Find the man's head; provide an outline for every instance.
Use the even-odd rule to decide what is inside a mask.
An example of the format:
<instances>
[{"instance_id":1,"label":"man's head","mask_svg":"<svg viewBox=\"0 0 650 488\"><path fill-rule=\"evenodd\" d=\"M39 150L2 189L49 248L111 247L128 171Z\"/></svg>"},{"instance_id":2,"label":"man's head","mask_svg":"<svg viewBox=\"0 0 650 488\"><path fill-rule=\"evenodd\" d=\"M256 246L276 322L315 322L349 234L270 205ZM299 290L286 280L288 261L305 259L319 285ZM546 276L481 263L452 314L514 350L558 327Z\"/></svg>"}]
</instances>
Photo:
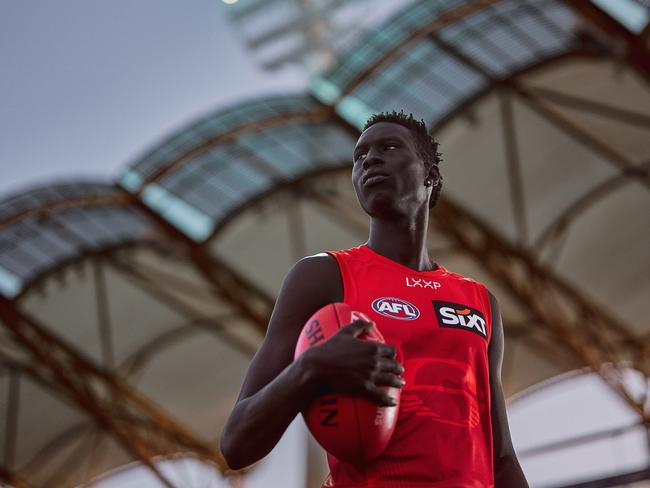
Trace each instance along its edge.
<instances>
[{"instance_id":1,"label":"man's head","mask_svg":"<svg viewBox=\"0 0 650 488\"><path fill-rule=\"evenodd\" d=\"M433 208L438 200L442 185L442 178L439 172L439 164L442 160L438 151L438 143L429 135L424 121L416 121L410 113L407 117L402 111L398 113L394 111L390 113L381 113L373 115L366 123L354 151L352 180L360 202L368 214L373 215L374 201L386 200L380 206L403 207L408 202L410 206L426 204L429 208ZM365 181L366 175L375 173L386 173L384 180L376 179L369 183ZM393 208L400 213L410 211L405 208Z\"/></svg>"}]
</instances>

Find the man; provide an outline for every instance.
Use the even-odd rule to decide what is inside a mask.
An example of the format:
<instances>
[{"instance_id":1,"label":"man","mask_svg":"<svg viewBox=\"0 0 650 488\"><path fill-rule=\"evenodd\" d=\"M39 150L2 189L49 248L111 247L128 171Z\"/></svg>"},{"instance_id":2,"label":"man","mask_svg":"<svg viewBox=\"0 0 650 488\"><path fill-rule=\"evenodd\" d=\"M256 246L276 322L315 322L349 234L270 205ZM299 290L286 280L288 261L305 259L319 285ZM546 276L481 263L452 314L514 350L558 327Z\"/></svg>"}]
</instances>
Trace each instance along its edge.
<instances>
[{"instance_id":1,"label":"man","mask_svg":"<svg viewBox=\"0 0 650 488\"><path fill-rule=\"evenodd\" d=\"M449 271L429 260L426 242L429 210L438 200L442 185L439 166L438 144L430 137L424 123L394 112L371 116L357 142L353 156L352 183L362 208L370 217L370 234L367 243L359 247L307 257L298 262L288 273L275 306L263 344L250 365L238 399L222 434L221 449L229 465L236 470L259 460L274 447L293 418L323 391L338 391L364 396L386 407L395 403L377 387L388 385L402 388L397 425L388 448L378 459L359 467L328 456L331 473L325 486L344 487L528 487L511 443L500 377L503 352L503 328L496 298L481 284ZM373 319L388 344L374 344L357 338L370 324L361 320L345 326L325 344L307 351L297 361L292 362L294 348L303 324L317 310L328 303L344 301Z\"/></svg>"}]
</instances>

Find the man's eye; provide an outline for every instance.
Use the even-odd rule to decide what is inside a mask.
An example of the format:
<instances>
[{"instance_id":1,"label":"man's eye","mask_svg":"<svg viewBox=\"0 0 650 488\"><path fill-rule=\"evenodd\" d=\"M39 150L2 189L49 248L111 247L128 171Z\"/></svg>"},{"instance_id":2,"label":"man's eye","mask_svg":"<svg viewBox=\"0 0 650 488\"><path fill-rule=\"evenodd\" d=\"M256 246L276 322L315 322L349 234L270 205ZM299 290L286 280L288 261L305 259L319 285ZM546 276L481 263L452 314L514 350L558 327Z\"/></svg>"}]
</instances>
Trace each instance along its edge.
<instances>
[{"instance_id":1,"label":"man's eye","mask_svg":"<svg viewBox=\"0 0 650 488\"><path fill-rule=\"evenodd\" d=\"M392 148L396 148L399 147L395 144L389 144L385 145L385 148L394 147Z\"/></svg>"},{"instance_id":2,"label":"man's eye","mask_svg":"<svg viewBox=\"0 0 650 488\"><path fill-rule=\"evenodd\" d=\"M361 156L367 154L364 152L360 152L362 153L358 153L355 158L355 160L358 160Z\"/></svg>"}]
</instances>

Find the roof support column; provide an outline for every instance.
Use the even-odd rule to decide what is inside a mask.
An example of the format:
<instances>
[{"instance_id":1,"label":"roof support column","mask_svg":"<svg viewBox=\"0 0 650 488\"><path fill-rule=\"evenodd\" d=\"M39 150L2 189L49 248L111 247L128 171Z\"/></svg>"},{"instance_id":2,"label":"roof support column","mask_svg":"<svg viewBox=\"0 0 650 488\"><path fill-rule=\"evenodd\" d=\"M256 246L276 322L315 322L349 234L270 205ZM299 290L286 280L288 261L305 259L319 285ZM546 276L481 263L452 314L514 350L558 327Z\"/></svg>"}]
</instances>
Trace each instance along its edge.
<instances>
[{"instance_id":1,"label":"roof support column","mask_svg":"<svg viewBox=\"0 0 650 488\"><path fill-rule=\"evenodd\" d=\"M9 367L8 371L9 377L8 399L5 423L6 429L4 439L4 465L13 469L15 462L18 416L20 392L19 370Z\"/></svg>"}]
</instances>

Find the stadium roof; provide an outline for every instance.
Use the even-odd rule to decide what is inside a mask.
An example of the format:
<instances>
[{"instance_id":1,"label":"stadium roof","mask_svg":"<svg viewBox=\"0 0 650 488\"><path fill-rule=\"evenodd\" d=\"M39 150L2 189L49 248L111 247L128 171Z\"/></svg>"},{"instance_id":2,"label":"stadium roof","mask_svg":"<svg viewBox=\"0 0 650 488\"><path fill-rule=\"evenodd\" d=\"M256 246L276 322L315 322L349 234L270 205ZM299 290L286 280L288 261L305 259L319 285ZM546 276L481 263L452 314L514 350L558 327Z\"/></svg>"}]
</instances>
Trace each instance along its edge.
<instances>
[{"instance_id":1,"label":"stadium roof","mask_svg":"<svg viewBox=\"0 0 650 488\"><path fill-rule=\"evenodd\" d=\"M404 108L432 126L445 155L443 199L431 215L430 254L448 268L485 282L500 299L508 341L502 379L508 396L555 375L586 366L595 369L635 415L647 420L647 407L621 380L622 363L648 376L648 307L650 256L649 186L650 64L647 29L634 33L592 3L554 0L418 1L352 46L333 69L312 81L308 93L258 99L217 111L174 133L125 170L117 185L82 183L35 189L1 202L0 307L5 328L0 350L6 367L0 381L5 406L4 476L44 487L50 481L77 484L129 460L189 451L222 464L213 446L238 390L245 368L262 336L283 276L295 261L308 254L361 244L367 237L367 219L358 206L349 181L351 151L362 124L372 112ZM115 392L113 402L106 402L106 390ZM44 462L43 452L59 453Z\"/></svg>"},{"instance_id":2,"label":"stadium roof","mask_svg":"<svg viewBox=\"0 0 650 488\"><path fill-rule=\"evenodd\" d=\"M13 298L19 294L30 284L43 278L44 274L66 264L80 259L89 254L137 243L155 243L156 231L152 223L141 210L130 204L124 194L112 185L95 182L71 182L40 187L21 192L0 202L0 234L3 245L0 254L0 289L6 297Z\"/></svg>"}]
</instances>

